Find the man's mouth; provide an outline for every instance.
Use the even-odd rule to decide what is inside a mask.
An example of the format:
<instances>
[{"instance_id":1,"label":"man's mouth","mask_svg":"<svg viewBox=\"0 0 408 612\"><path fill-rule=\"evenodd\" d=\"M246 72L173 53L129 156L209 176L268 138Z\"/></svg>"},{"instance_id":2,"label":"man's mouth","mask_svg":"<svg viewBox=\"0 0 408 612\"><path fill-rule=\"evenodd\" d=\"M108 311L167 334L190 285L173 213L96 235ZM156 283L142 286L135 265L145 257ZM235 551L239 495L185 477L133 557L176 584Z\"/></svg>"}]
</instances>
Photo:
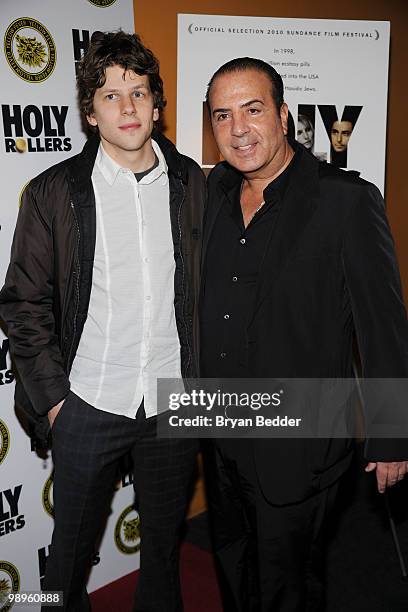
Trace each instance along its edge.
<instances>
[{"instance_id":1,"label":"man's mouth","mask_svg":"<svg viewBox=\"0 0 408 612\"><path fill-rule=\"evenodd\" d=\"M120 126L119 125L119 129L126 131L130 130L137 129L141 126L141 124L132 122L134 123L125 124Z\"/></svg>"},{"instance_id":2,"label":"man's mouth","mask_svg":"<svg viewBox=\"0 0 408 612\"><path fill-rule=\"evenodd\" d=\"M244 145L241 145L237 146L233 145L233 149L238 152L244 154L248 153L253 151L257 143L255 143L257 142L248 144Z\"/></svg>"}]
</instances>

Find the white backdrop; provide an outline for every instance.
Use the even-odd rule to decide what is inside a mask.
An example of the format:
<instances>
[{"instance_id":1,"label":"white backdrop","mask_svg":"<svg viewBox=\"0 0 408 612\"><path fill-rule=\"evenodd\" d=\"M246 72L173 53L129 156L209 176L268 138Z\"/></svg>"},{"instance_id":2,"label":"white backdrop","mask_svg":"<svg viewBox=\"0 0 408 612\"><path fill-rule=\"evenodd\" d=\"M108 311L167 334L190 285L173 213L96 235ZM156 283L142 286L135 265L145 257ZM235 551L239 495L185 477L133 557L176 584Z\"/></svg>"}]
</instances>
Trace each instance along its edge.
<instances>
[{"instance_id":1,"label":"white backdrop","mask_svg":"<svg viewBox=\"0 0 408 612\"><path fill-rule=\"evenodd\" d=\"M314 114L315 132L315 152L330 161L329 119L335 114L338 120L352 118L354 127L348 146L347 169L359 171L364 178L375 183L383 193L384 185L389 41L389 22L275 18L271 17L249 17L179 14L178 21L177 145L182 152L192 157L204 167L214 165L211 143L207 145L207 152L203 151L203 140L209 138L206 110L203 106L207 84L217 68L230 59L244 56L257 57L271 64L282 76L285 87L285 98L296 125L298 113L302 113L302 105L306 107L307 114ZM327 128L322 118L326 113Z\"/></svg>"},{"instance_id":2,"label":"white backdrop","mask_svg":"<svg viewBox=\"0 0 408 612\"><path fill-rule=\"evenodd\" d=\"M22 189L29 180L44 169L80 151L85 141L76 104L75 67L93 31L122 29L134 32L133 0L2 0L0 5L2 50L0 54L1 107L0 136L1 191L0 224L0 285L4 278ZM9 610L6 599L8 589L39 590L52 533L52 484L48 479L52 471L52 460L39 458L15 416L13 398L14 387L7 340L0 331L0 611ZM133 490L128 478L119 488L114 498L108 525L98 551L88 587L91 591L139 567L138 516L129 506L133 500Z\"/></svg>"}]
</instances>

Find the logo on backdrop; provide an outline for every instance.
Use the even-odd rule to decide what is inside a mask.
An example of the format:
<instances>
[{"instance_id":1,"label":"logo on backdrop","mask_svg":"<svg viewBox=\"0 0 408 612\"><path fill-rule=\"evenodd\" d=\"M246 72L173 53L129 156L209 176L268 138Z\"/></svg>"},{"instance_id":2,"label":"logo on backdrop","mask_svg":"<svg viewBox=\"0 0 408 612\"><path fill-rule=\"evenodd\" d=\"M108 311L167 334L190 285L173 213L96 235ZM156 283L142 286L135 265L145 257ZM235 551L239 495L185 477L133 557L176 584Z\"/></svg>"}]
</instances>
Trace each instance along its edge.
<instances>
[{"instance_id":1,"label":"logo on backdrop","mask_svg":"<svg viewBox=\"0 0 408 612\"><path fill-rule=\"evenodd\" d=\"M53 39L47 28L37 20L29 17L22 17L13 21L7 28L4 39L4 51L9 65L16 75L27 82L36 83L46 80L52 73L56 64L56 47Z\"/></svg>"},{"instance_id":2,"label":"logo on backdrop","mask_svg":"<svg viewBox=\"0 0 408 612\"><path fill-rule=\"evenodd\" d=\"M45 574L46 564L49 554L49 546L44 547L40 548L42 549L38 549L38 564L40 583L41 588L43 588L43 582Z\"/></svg>"},{"instance_id":3,"label":"logo on backdrop","mask_svg":"<svg viewBox=\"0 0 408 612\"><path fill-rule=\"evenodd\" d=\"M75 72L77 73L79 63L85 53L88 49L90 42L90 31L86 30L72 29L72 35L73 47L75 66Z\"/></svg>"},{"instance_id":4,"label":"logo on backdrop","mask_svg":"<svg viewBox=\"0 0 408 612\"><path fill-rule=\"evenodd\" d=\"M45 105L38 107L32 104L25 106L1 104L5 153L17 153L66 152L72 150L71 138L66 136L66 123L69 107L65 106Z\"/></svg>"},{"instance_id":5,"label":"logo on backdrop","mask_svg":"<svg viewBox=\"0 0 408 612\"><path fill-rule=\"evenodd\" d=\"M4 560L0 560L0 612L6 612L12 608L13 603L9 603L8 598L9 594L18 592L20 588L20 577L18 569L11 563Z\"/></svg>"},{"instance_id":6,"label":"logo on backdrop","mask_svg":"<svg viewBox=\"0 0 408 612\"><path fill-rule=\"evenodd\" d=\"M14 380L14 375L11 369L11 363L9 355L9 340L4 338L0 346L0 386L3 385L12 383Z\"/></svg>"},{"instance_id":7,"label":"logo on backdrop","mask_svg":"<svg viewBox=\"0 0 408 612\"><path fill-rule=\"evenodd\" d=\"M4 460L8 452L10 444L10 436L9 431L5 423L0 419L0 465Z\"/></svg>"},{"instance_id":8,"label":"logo on backdrop","mask_svg":"<svg viewBox=\"0 0 408 612\"><path fill-rule=\"evenodd\" d=\"M25 526L25 519L24 515L19 513L19 501L21 494L22 486L21 484L16 486L12 489L6 489L0 492L0 538L21 529Z\"/></svg>"},{"instance_id":9,"label":"logo on backdrop","mask_svg":"<svg viewBox=\"0 0 408 612\"><path fill-rule=\"evenodd\" d=\"M91 4L97 7L104 8L108 7L112 5L117 1L115 0L88 0Z\"/></svg>"},{"instance_id":10,"label":"logo on backdrop","mask_svg":"<svg viewBox=\"0 0 408 612\"><path fill-rule=\"evenodd\" d=\"M125 554L134 554L140 550L140 519L138 514L132 505L130 505L123 510L118 519L115 527L114 534L115 543L120 551Z\"/></svg>"},{"instance_id":11,"label":"logo on backdrop","mask_svg":"<svg viewBox=\"0 0 408 612\"><path fill-rule=\"evenodd\" d=\"M42 499L43 507L46 513L52 518L54 517L53 489L53 473L46 481L43 488L42 493Z\"/></svg>"}]
</instances>

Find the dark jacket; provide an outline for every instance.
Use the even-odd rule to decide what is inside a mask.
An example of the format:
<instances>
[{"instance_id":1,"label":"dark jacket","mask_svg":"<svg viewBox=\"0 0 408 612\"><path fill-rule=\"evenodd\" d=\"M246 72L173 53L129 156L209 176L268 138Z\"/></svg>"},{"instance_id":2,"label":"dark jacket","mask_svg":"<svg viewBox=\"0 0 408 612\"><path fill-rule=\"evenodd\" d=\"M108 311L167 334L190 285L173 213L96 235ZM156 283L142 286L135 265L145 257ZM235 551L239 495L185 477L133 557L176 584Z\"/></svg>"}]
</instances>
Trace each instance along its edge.
<instances>
[{"instance_id":1,"label":"dark jacket","mask_svg":"<svg viewBox=\"0 0 408 612\"><path fill-rule=\"evenodd\" d=\"M31 181L25 191L12 246L11 259L4 286L0 293L0 315L7 325L11 353L18 376L15 396L17 405L21 407L33 425L37 438L44 440L48 432L47 412L67 395L70 387L69 374L87 316L91 289L96 235L95 200L91 177L100 139L94 136L85 145L81 153L50 168ZM194 161L178 153L174 145L163 136L157 133L152 135L158 143L165 157L168 168L170 192L170 213L175 262L175 314L181 349L181 367L184 378L198 376L198 337L197 304L205 182L201 169Z\"/></svg>"},{"instance_id":2,"label":"dark jacket","mask_svg":"<svg viewBox=\"0 0 408 612\"><path fill-rule=\"evenodd\" d=\"M300 159L293 169L274 230L268 241L255 290L254 306L249 315L241 347L241 359L250 378L345 378L353 376L352 345L355 332L361 357L363 376L367 378L406 378L408 374L408 328L394 247L381 195L375 186L361 179L354 173L342 171L316 159L300 146ZM254 441L255 461L259 479L265 495L273 502L284 504L302 499L335 481L350 462L350 445L342 439L263 439ZM208 183L208 201L203 245L204 275L212 272L205 270L205 255L211 247L211 234L219 211L243 177L223 161L211 173ZM408 459L407 440L372 439L367 442L366 458L375 461L395 461ZM388 409L392 412L392 402L387 401Z\"/></svg>"}]
</instances>

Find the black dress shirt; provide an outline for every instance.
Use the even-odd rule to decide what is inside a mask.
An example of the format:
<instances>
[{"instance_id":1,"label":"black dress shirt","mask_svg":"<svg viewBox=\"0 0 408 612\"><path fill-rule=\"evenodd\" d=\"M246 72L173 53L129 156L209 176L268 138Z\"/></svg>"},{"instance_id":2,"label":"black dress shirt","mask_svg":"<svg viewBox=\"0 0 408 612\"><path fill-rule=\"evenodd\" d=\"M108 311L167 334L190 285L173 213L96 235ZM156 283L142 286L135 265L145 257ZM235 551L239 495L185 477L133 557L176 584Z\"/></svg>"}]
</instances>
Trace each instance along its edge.
<instances>
[{"instance_id":1,"label":"black dress shirt","mask_svg":"<svg viewBox=\"0 0 408 612\"><path fill-rule=\"evenodd\" d=\"M297 157L296 153L287 168L264 189L264 205L259 209L245 229L240 201L240 195L242 182L238 179L236 184L225 197L211 235L203 272L203 287L201 299L201 369L203 377L243 377L247 375L247 369L244 357L247 319L253 305L258 275L269 239L274 239L272 235L281 209L283 197Z\"/></svg>"}]
</instances>

